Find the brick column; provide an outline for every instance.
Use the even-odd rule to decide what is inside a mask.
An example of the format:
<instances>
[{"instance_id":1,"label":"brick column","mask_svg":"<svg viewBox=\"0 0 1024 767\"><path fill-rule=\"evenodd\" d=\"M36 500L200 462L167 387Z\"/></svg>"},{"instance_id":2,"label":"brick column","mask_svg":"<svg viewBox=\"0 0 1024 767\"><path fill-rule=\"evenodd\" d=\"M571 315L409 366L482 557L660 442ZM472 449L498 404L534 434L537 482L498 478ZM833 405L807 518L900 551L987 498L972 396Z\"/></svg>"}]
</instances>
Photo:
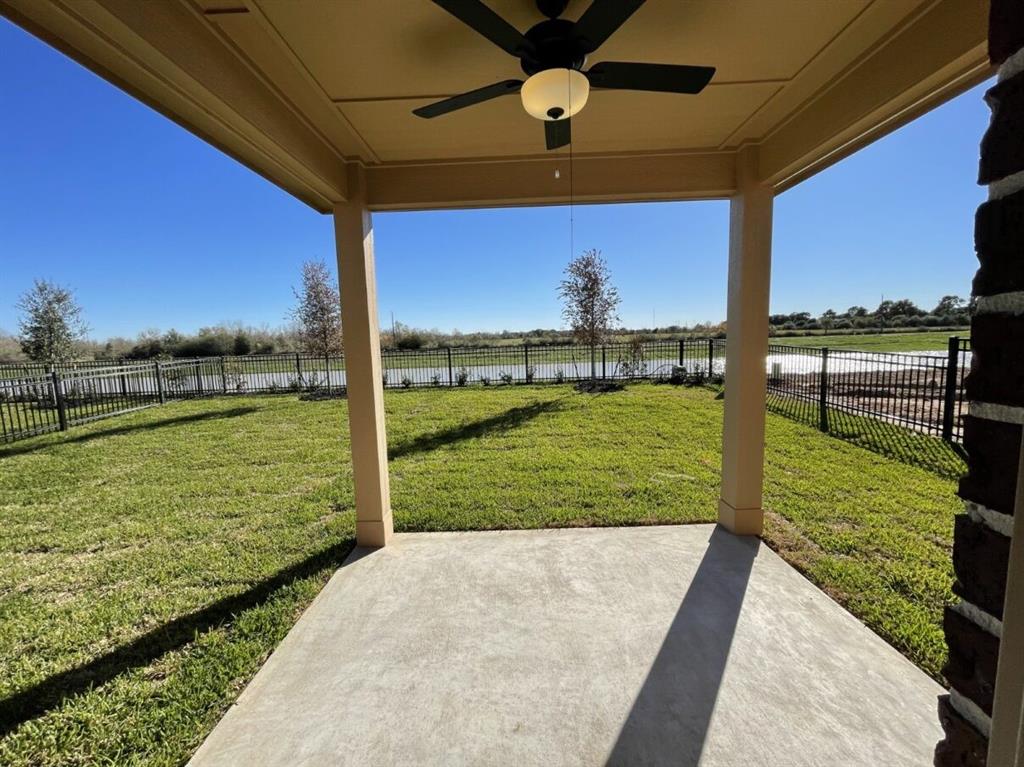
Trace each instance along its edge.
<instances>
[{"instance_id":1,"label":"brick column","mask_svg":"<svg viewBox=\"0 0 1024 767\"><path fill-rule=\"evenodd\" d=\"M1000 648L1004 633L1004 610L1024 412L1024 0L991 0L989 40L990 58L999 68L999 81L986 95L993 119L982 141L979 183L988 185L990 199L977 210L975 228L976 249L980 265L972 286L976 304L971 330L973 358L966 386L971 408L965 420L964 445L968 454L968 472L961 481L959 491L966 511L955 520L953 559L958 603L945 611L944 628L950 655L945 671L951 692L939 700L939 714L946 736L936 747L935 764L941 767L986 765Z\"/></svg>"}]
</instances>

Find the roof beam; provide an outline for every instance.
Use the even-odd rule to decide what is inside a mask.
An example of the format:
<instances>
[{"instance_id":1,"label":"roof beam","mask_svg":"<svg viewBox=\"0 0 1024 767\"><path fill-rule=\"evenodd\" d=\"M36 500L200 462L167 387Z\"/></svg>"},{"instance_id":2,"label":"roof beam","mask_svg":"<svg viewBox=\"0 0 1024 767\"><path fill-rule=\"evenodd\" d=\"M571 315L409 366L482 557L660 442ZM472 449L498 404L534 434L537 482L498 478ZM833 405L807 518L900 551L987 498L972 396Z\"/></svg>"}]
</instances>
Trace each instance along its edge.
<instances>
[{"instance_id":1,"label":"roof beam","mask_svg":"<svg viewBox=\"0 0 1024 767\"><path fill-rule=\"evenodd\" d=\"M761 142L759 175L779 193L829 166L984 80L993 73L987 57L987 4L975 0L938 0L896 29L885 43L834 81Z\"/></svg>"},{"instance_id":2,"label":"roof beam","mask_svg":"<svg viewBox=\"0 0 1024 767\"><path fill-rule=\"evenodd\" d=\"M346 200L347 181L344 158L283 101L281 96L231 51L211 25L191 5L172 1L141 3L129 0L0 0L0 13L11 20L320 211L329 211L335 202ZM188 41L188 56L181 56L182 41Z\"/></svg>"},{"instance_id":3,"label":"roof beam","mask_svg":"<svg viewBox=\"0 0 1024 767\"><path fill-rule=\"evenodd\" d=\"M710 152L606 157L574 157L571 162L567 154L521 160L493 161L443 164L370 166L366 168L367 202L372 210L409 210L604 202L710 199L729 197L735 190L735 154L730 152Z\"/></svg>"}]
</instances>

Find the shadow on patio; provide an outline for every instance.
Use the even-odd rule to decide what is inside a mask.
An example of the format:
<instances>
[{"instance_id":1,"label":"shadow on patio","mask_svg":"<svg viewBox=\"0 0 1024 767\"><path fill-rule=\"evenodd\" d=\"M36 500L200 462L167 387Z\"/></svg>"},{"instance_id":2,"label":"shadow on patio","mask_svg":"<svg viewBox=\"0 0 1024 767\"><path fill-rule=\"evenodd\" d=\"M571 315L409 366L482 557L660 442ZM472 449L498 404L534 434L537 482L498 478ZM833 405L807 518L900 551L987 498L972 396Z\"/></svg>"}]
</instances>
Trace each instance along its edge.
<instances>
[{"instance_id":1,"label":"shadow on patio","mask_svg":"<svg viewBox=\"0 0 1024 767\"><path fill-rule=\"evenodd\" d=\"M736 537L712 525L667 527L402 534L386 550L353 552L197 753L192 765L436 764L635 765L925 765L940 734L933 712L940 687L756 540Z\"/></svg>"},{"instance_id":2,"label":"shadow on patio","mask_svg":"<svg viewBox=\"0 0 1024 767\"><path fill-rule=\"evenodd\" d=\"M722 680L758 546L755 539L736 538L717 526L709 538L707 548L665 639L622 728L608 761L615 765L655 764L698 765Z\"/></svg>"}]
</instances>

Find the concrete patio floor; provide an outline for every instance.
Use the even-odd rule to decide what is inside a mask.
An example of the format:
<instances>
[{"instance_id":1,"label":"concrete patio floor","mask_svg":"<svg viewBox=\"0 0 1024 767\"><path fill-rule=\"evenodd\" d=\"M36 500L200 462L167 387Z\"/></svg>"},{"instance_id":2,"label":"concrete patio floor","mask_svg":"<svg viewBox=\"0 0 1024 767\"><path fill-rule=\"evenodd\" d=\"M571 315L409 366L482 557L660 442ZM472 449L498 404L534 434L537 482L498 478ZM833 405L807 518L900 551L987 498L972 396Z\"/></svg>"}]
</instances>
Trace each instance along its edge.
<instances>
[{"instance_id":1,"label":"concrete patio floor","mask_svg":"<svg viewBox=\"0 0 1024 767\"><path fill-rule=\"evenodd\" d=\"M194 756L192 766L465 764L470 765L844 765L928 765L941 734L934 708L943 689L758 541L735 537L712 525L397 535L393 546L377 551L354 551Z\"/></svg>"}]
</instances>

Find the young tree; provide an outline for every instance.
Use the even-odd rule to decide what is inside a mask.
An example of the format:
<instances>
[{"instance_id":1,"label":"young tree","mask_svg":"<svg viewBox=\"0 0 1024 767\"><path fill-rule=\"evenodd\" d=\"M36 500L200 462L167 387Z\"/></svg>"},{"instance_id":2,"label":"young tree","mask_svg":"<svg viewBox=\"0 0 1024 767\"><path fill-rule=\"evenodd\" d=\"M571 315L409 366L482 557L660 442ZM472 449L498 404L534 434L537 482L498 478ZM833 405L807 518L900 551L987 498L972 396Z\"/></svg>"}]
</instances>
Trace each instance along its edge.
<instances>
[{"instance_id":1,"label":"young tree","mask_svg":"<svg viewBox=\"0 0 1024 767\"><path fill-rule=\"evenodd\" d=\"M611 283L611 277L607 264L597 249L591 249L571 261L565 271L566 278L560 284L559 293L563 303L563 317L572 330L577 341L590 347L591 354L591 380L596 380L596 349L607 337L614 324L619 321L617 310L620 300L617 290Z\"/></svg>"},{"instance_id":2,"label":"young tree","mask_svg":"<svg viewBox=\"0 0 1024 767\"><path fill-rule=\"evenodd\" d=\"M72 360L75 355L75 344L83 340L89 329L82 317L82 311L70 290L45 280L35 280L32 288L22 295L16 306L22 313L19 323L21 349L31 360L52 365Z\"/></svg>"},{"instance_id":3,"label":"young tree","mask_svg":"<svg viewBox=\"0 0 1024 767\"><path fill-rule=\"evenodd\" d=\"M341 308L338 288L325 263L321 260L304 262L302 266L302 284L300 289L293 289L298 304L291 314L298 324L302 345L308 353L319 355L339 353L343 349L341 329Z\"/></svg>"}]
</instances>

